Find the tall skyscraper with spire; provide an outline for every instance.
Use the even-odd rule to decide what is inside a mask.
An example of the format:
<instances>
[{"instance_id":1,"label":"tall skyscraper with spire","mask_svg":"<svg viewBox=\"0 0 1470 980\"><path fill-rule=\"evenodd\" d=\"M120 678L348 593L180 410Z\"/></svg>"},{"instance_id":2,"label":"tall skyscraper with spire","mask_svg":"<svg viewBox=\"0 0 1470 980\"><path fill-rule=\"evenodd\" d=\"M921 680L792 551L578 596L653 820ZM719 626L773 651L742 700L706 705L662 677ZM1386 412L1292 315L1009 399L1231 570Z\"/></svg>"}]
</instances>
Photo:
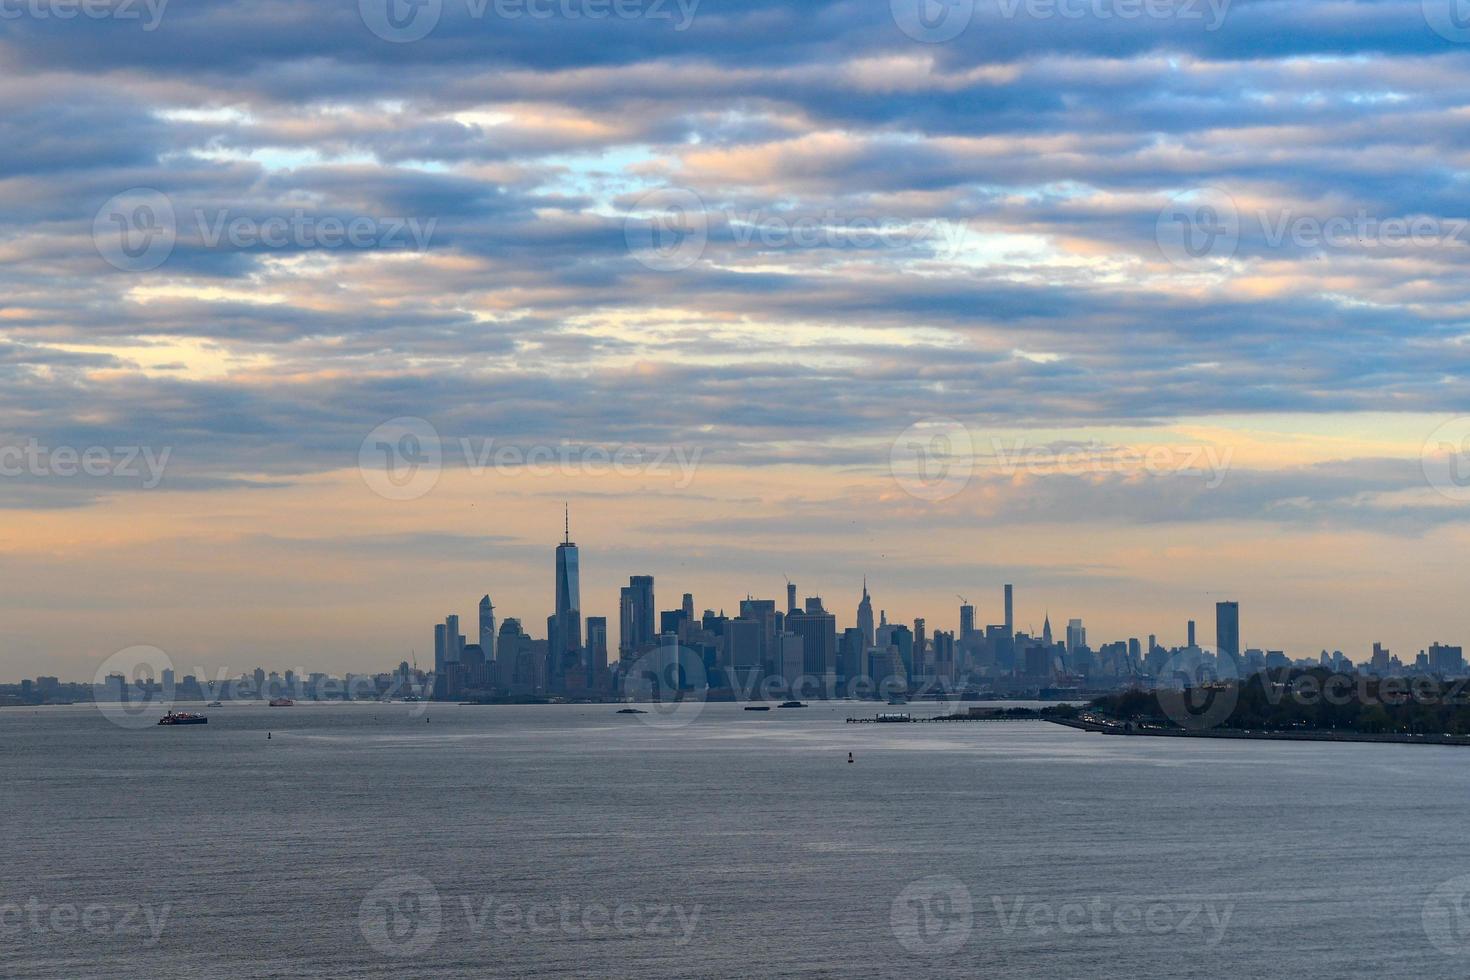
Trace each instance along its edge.
<instances>
[{"instance_id":1,"label":"tall skyscraper with spire","mask_svg":"<svg viewBox=\"0 0 1470 980\"><path fill-rule=\"evenodd\" d=\"M555 611L552 618L554 633L550 640L548 668L553 685L560 686L564 680L567 669L580 662L582 649L581 634L579 553L569 534L569 507L564 513L564 541L557 546L555 556Z\"/></svg>"},{"instance_id":2,"label":"tall skyscraper with spire","mask_svg":"<svg viewBox=\"0 0 1470 980\"><path fill-rule=\"evenodd\" d=\"M857 626L862 632L865 651L874 645L875 637L875 629L871 599L866 586L866 579L864 575L862 596L858 607L856 616Z\"/></svg>"}]
</instances>

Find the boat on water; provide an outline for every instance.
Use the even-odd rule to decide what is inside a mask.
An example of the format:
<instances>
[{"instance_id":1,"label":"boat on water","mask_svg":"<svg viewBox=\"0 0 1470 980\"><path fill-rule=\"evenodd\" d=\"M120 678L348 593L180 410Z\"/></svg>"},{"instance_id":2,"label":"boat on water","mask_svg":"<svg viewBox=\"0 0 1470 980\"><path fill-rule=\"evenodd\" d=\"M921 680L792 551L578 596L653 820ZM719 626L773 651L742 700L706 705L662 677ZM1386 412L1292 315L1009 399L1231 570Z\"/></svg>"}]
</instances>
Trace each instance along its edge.
<instances>
[{"instance_id":1,"label":"boat on water","mask_svg":"<svg viewBox=\"0 0 1470 980\"><path fill-rule=\"evenodd\" d=\"M806 704L798 700L790 700L778 705L782 708L803 708L808 706Z\"/></svg>"},{"instance_id":2,"label":"boat on water","mask_svg":"<svg viewBox=\"0 0 1470 980\"><path fill-rule=\"evenodd\" d=\"M274 707L294 706L295 702L291 699L282 697L280 698L274 698L269 701L269 706Z\"/></svg>"},{"instance_id":3,"label":"boat on water","mask_svg":"<svg viewBox=\"0 0 1470 980\"><path fill-rule=\"evenodd\" d=\"M216 700L208 703L207 707L222 707L222 701Z\"/></svg>"},{"instance_id":4,"label":"boat on water","mask_svg":"<svg viewBox=\"0 0 1470 980\"><path fill-rule=\"evenodd\" d=\"M769 711L770 707L767 705L749 705L744 707L744 711Z\"/></svg>"},{"instance_id":5,"label":"boat on water","mask_svg":"<svg viewBox=\"0 0 1470 980\"><path fill-rule=\"evenodd\" d=\"M887 703L891 706L896 705L904 705L908 703L906 698L899 696L894 696L889 698Z\"/></svg>"},{"instance_id":6,"label":"boat on water","mask_svg":"<svg viewBox=\"0 0 1470 980\"><path fill-rule=\"evenodd\" d=\"M161 726L172 725L184 725L207 724L207 716L195 713L169 711L156 723Z\"/></svg>"},{"instance_id":7,"label":"boat on water","mask_svg":"<svg viewBox=\"0 0 1470 980\"><path fill-rule=\"evenodd\" d=\"M633 708L623 708L618 711L619 714L644 714L648 712L641 709Z\"/></svg>"}]
</instances>

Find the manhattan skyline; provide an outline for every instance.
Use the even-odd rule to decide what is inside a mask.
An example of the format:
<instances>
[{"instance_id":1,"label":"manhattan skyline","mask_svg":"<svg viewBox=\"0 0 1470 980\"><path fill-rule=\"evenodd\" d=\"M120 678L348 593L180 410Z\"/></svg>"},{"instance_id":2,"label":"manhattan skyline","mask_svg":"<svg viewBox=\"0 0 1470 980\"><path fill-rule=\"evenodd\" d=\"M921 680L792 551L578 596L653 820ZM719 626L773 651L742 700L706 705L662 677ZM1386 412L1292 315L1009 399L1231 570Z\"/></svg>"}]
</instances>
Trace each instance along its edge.
<instances>
[{"instance_id":1,"label":"manhattan skyline","mask_svg":"<svg viewBox=\"0 0 1470 980\"><path fill-rule=\"evenodd\" d=\"M146 642L212 663L308 658L340 671L423 644L412 628L454 595L489 591L535 624L555 612L536 571L564 500L579 514L579 546L619 561L587 564L582 614L612 617L624 566L680 578L697 595L740 595L788 574L827 594L847 594L866 572L896 616L942 618L932 598L1013 580L1025 594L1121 636L1236 596L1280 646L1350 648L1371 635L1400 650L1463 630L1457 570L1470 539L1470 350L1464 342L1460 96L1470 63L1445 2L1349 5L1324 18L1313 5L1203 4L1132 18L1062 16L1032 4L933 4L959 33L938 38L910 3L684 5L607 20L393 1L426 34L406 38L366 6L288 0L276 17L241 23L225 5L133 7L139 17L11 17L0 40L9 133L0 191L10 244L0 267L0 504L5 520L0 671L80 673L126 643ZM379 426L417 418L441 440L442 466L432 490L408 500L381 496L362 477ZM970 475L954 496L915 495L889 472L913 425L965 431ZM566 448L676 455L628 468L496 465ZM1054 465L1081 448L1093 464Z\"/></svg>"}]
</instances>

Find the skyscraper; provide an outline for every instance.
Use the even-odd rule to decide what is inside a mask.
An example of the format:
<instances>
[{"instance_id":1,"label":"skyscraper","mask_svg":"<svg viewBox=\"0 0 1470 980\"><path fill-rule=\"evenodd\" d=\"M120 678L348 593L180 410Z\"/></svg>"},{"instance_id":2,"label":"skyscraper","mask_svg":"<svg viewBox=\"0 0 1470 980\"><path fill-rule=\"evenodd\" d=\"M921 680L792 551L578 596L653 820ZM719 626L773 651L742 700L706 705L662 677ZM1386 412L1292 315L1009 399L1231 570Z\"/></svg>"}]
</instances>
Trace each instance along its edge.
<instances>
[{"instance_id":1,"label":"skyscraper","mask_svg":"<svg viewBox=\"0 0 1470 980\"><path fill-rule=\"evenodd\" d=\"M606 671L608 664L607 617L587 617L586 630L588 683L590 687L598 684Z\"/></svg>"},{"instance_id":2,"label":"skyscraper","mask_svg":"<svg viewBox=\"0 0 1470 980\"><path fill-rule=\"evenodd\" d=\"M797 593L796 584L787 581L787 613L798 612L797 599Z\"/></svg>"},{"instance_id":3,"label":"skyscraper","mask_svg":"<svg viewBox=\"0 0 1470 980\"><path fill-rule=\"evenodd\" d=\"M836 625L835 616L824 609L819 598L808 598L806 610L795 610L787 615L785 623L787 632L801 637L803 673L816 678L835 676L836 668Z\"/></svg>"},{"instance_id":4,"label":"skyscraper","mask_svg":"<svg viewBox=\"0 0 1470 980\"><path fill-rule=\"evenodd\" d=\"M1008 637L1014 635L1013 600L1013 586L1010 584L1005 584L1004 589L1004 625L1005 633Z\"/></svg>"},{"instance_id":5,"label":"skyscraper","mask_svg":"<svg viewBox=\"0 0 1470 980\"><path fill-rule=\"evenodd\" d=\"M554 615L555 635L550 637L549 661L550 681L554 686L563 677L567 668L581 660L581 630L579 553L576 545L569 540L569 510L565 514L564 541L557 546L555 554L555 611Z\"/></svg>"},{"instance_id":6,"label":"skyscraper","mask_svg":"<svg viewBox=\"0 0 1470 980\"><path fill-rule=\"evenodd\" d=\"M653 644L656 636L654 604L654 577L646 575L629 577L629 586L622 588L620 596L620 658L626 658Z\"/></svg>"},{"instance_id":7,"label":"skyscraper","mask_svg":"<svg viewBox=\"0 0 1470 980\"><path fill-rule=\"evenodd\" d=\"M1229 657L1232 661L1238 660L1240 652L1239 607L1236 601L1223 601L1216 604L1216 655L1222 658Z\"/></svg>"},{"instance_id":8,"label":"skyscraper","mask_svg":"<svg viewBox=\"0 0 1470 980\"><path fill-rule=\"evenodd\" d=\"M873 613L871 601L866 585L866 580L864 576L862 596L857 609L856 619L857 627L862 633L864 644L864 650L873 645L875 635Z\"/></svg>"},{"instance_id":9,"label":"skyscraper","mask_svg":"<svg viewBox=\"0 0 1470 980\"><path fill-rule=\"evenodd\" d=\"M480 601L478 612L480 637L479 642L487 662L493 662L495 647L495 622L493 605L487 593Z\"/></svg>"},{"instance_id":10,"label":"skyscraper","mask_svg":"<svg viewBox=\"0 0 1470 980\"><path fill-rule=\"evenodd\" d=\"M960 607L960 636L962 639L974 633L975 629L975 608L972 604L965 602Z\"/></svg>"},{"instance_id":11,"label":"skyscraper","mask_svg":"<svg viewBox=\"0 0 1470 980\"><path fill-rule=\"evenodd\" d=\"M1068 624L1066 638L1066 648L1069 653L1074 653L1086 645L1086 631L1081 618L1072 618Z\"/></svg>"}]
</instances>

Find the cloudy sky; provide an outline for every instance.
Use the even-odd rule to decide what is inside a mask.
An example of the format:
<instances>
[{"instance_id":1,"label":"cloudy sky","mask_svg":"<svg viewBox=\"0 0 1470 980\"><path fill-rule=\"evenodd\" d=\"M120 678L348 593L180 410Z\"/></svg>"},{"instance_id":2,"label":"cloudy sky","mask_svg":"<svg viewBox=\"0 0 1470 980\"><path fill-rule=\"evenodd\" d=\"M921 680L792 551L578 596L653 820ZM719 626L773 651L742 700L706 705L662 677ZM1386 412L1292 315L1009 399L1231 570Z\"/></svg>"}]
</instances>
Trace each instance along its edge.
<instances>
[{"instance_id":1,"label":"cloudy sky","mask_svg":"<svg viewBox=\"0 0 1470 980\"><path fill-rule=\"evenodd\" d=\"M1304 655L1338 647L1360 661L1376 638L1408 658L1432 640L1469 641L1462 589L1470 485L1467 293L1470 31L1444 1L1108 0L769 2L762 0L108 0L0 0L0 675L90 678L103 657L132 644L159 645L182 667L380 669L431 650L432 622L488 594L540 636L552 601L552 555L567 500L584 564L584 613L616 616L617 587L631 573L655 574L662 609L691 590L700 609L781 593L785 574L851 621L863 574L890 617L953 629L961 594L997 622L1001 583L1015 581L1020 626L1083 617L1094 642L1152 634L1179 644L1190 616L1211 636L1216 599L1240 600L1244 644Z\"/></svg>"}]
</instances>

